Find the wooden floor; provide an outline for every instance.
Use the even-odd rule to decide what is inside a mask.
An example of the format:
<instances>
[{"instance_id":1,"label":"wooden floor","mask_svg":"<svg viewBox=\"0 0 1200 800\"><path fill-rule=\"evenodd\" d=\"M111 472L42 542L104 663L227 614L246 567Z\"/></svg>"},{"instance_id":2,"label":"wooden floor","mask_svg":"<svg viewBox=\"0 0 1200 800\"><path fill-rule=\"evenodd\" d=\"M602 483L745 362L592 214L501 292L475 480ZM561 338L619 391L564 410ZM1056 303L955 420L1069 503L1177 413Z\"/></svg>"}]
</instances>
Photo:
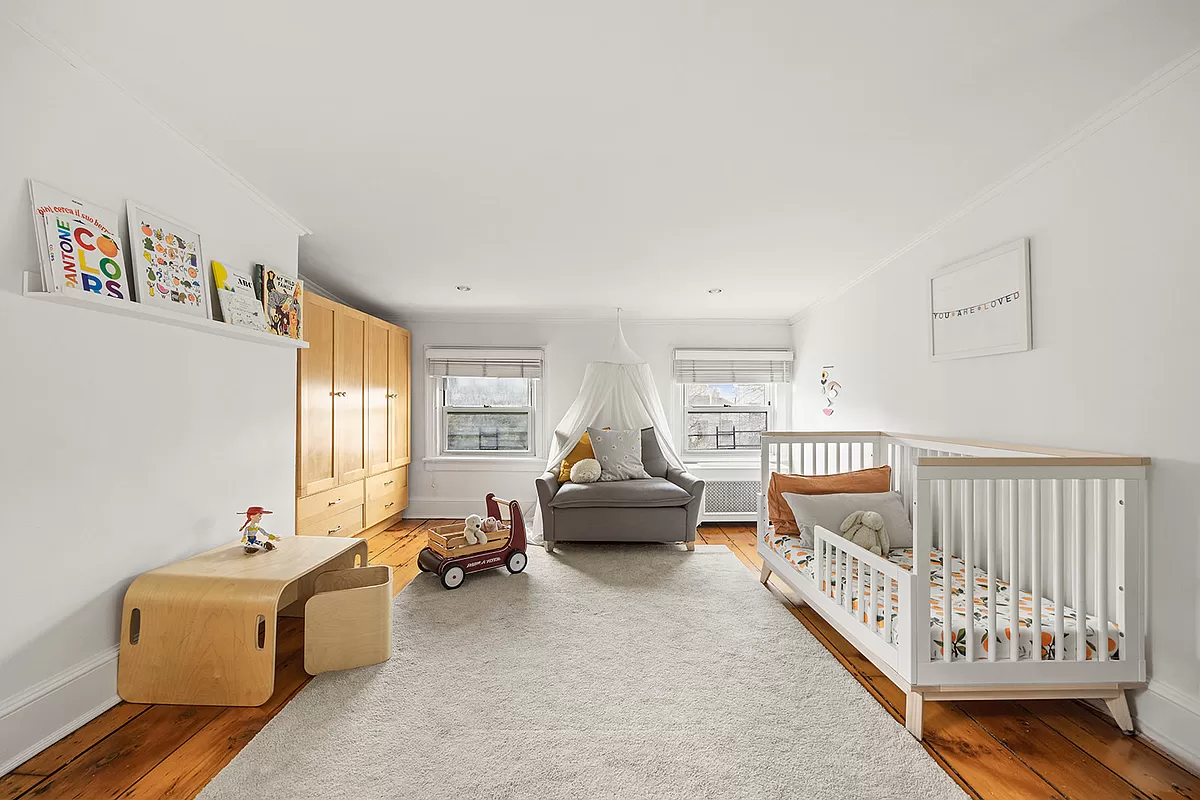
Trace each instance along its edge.
<instances>
[{"instance_id":1,"label":"wooden floor","mask_svg":"<svg viewBox=\"0 0 1200 800\"><path fill-rule=\"evenodd\" d=\"M1066 701L925 703L925 747L934 759L971 795L980 798L1194 798L1200 800L1200 780L1139 739L1123 736L1107 717L1081 703ZM243 708L120 704L0 779L0 800L20 798L192 798L309 680L303 671L302 620L280 620L275 694L262 708ZM789 590L772 580L769 589L898 721L903 719L904 695L812 610L792 602ZM418 574L415 559L425 541L424 529L450 520L406 520L368 540L371 563L392 565L397 592ZM755 529L742 525L702 526L702 543L727 546L756 575L761 564L755 552Z\"/></svg>"}]
</instances>

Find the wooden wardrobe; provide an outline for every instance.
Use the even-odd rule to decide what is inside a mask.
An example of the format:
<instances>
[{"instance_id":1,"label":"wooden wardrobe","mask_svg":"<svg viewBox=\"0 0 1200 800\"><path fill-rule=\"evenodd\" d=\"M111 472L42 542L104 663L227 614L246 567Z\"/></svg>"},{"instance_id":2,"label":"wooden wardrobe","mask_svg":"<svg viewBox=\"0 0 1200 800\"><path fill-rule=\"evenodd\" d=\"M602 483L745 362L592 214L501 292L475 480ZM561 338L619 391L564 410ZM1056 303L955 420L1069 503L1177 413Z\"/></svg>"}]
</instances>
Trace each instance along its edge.
<instances>
[{"instance_id":1,"label":"wooden wardrobe","mask_svg":"<svg viewBox=\"0 0 1200 800\"><path fill-rule=\"evenodd\" d=\"M309 293L305 296L304 331L310 348L298 351L297 476L297 534L350 537L368 529L384 529L398 518L408 502L408 466L410 462L410 331Z\"/></svg>"}]
</instances>

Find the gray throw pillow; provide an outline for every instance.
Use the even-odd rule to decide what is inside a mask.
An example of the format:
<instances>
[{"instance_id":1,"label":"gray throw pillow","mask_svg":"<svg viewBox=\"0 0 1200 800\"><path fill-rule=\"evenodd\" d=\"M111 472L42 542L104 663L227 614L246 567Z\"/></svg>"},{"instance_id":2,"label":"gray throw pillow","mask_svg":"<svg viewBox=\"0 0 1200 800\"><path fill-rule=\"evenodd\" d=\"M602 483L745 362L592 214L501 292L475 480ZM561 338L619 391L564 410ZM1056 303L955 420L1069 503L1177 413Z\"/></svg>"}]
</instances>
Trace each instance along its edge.
<instances>
[{"instance_id":1,"label":"gray throw pillow","mask_svg":"<svg viewBox=\"0 0 1200 800\"><path fill-rule=\"evenodd\" d=\"M589 427L588 432L596 459L600 464L602 472L600 482L649 478L642 461L642 451L641 434L640 430L605 430Z\"/></svg>"},{"instance_id":2,"label":"gray throw pillow","mask_svg":"<svg viewBox=\"0 0 1200 800\"><path fill-rule=\"evenodd\" d=\"M643 465L647 473L652 477L665 478L669 467L668 463L657 440L656 433L653 427L641 429L641 452Z\"/></svg>"}]
</instances>

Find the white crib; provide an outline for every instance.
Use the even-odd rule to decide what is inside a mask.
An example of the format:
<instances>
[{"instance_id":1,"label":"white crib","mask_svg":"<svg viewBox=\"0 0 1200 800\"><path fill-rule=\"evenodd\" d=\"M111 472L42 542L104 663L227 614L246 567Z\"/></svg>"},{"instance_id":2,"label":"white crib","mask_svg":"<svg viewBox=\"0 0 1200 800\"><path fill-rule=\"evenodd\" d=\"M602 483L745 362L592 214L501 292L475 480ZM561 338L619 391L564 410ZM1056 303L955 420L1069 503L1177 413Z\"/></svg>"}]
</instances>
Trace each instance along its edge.
<instances>
[{"instance_id":1,"label":"white crib","mask_svg":"<svg viewBox=\"0 0 1200 800\"><path fill-rule=\"evenodd\" d=\"M988 699L1086 698L1104 700L1122 730L1133 731L1124 689L1145 684L1143 555L1146 533L1147 459L967 442L876 432L825 433L773 432L763 433L757 550L763 560L762 583L774 572L907 695L906 728L919 739L922 735L922 702ZM817 527L811 550L798 551L797 539L769 531L766 497L771 472L805 475L831 474L884 465L892 467L892 488L904 497L915 530L910 569ZM963 586L961 603L971 634L957 636L954 588L958 558ZM998 591L1016 611L1016 626L998 608ZM1025 593L1032 608L1024 620Z\"/></svg>"}]
</instances>

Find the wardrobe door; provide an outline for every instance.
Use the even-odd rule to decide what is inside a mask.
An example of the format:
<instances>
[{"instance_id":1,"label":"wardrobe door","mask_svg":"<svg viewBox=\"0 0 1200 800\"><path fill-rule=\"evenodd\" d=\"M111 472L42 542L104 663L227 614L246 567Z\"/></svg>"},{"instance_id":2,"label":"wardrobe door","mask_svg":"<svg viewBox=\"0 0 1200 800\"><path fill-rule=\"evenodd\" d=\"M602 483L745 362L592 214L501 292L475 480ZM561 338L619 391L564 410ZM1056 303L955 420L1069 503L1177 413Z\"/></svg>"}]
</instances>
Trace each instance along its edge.
<instances>
[{"instance_id":1,"label":"wardrobe door","mask_svg":"<svg viewBox=\"0 0 1200 800\"><path fill-rule=\"evenodd\" d=\"M410 464L411 375L410 350L410 335L408 330L392 326L388 332L389 354L388 382L389 418L390 441L389 446L389 462L391 469Z\"/></svg>"},{"instance_id":2,"label":"wardrobe door","mask_svg":"<svg viewBox=\"0 0 1200 800\"><path fill-rule=\"evenodd\" d=\"M390 425L390 387L389 336L391 325L373 318L368 321L366 394L366 428L368 474L375 475L390 469L391 430Z\"/></svg>"},{"instance_id":3,"label":"wardrobe door","mask_svg":"<svg viewBox=\"0 0 1200 800\"><path fill-rule=\"evenodd\" d=\"M339 307L336 317L334 377L335 388L334 407L334 436L338 483L343 484L364 478L367 473L367 464L365 440L366 428L366 356L368 333L368 319L366 315L345 307Z\"/></svg>"},{"instance_id":4,"label":"wardrobe door","mask_svg":"<svg viewBox=\"0 0 1200 800\"><path fill-rule=\"evenodd\" d=\"M335 397L334 392L335 335L337 306L311 292L304 297L304 332L310 347L298 351L297 490L302 497L337 486L338 474L335 459L334 424Z\"/></svg>"}]
</instances>

